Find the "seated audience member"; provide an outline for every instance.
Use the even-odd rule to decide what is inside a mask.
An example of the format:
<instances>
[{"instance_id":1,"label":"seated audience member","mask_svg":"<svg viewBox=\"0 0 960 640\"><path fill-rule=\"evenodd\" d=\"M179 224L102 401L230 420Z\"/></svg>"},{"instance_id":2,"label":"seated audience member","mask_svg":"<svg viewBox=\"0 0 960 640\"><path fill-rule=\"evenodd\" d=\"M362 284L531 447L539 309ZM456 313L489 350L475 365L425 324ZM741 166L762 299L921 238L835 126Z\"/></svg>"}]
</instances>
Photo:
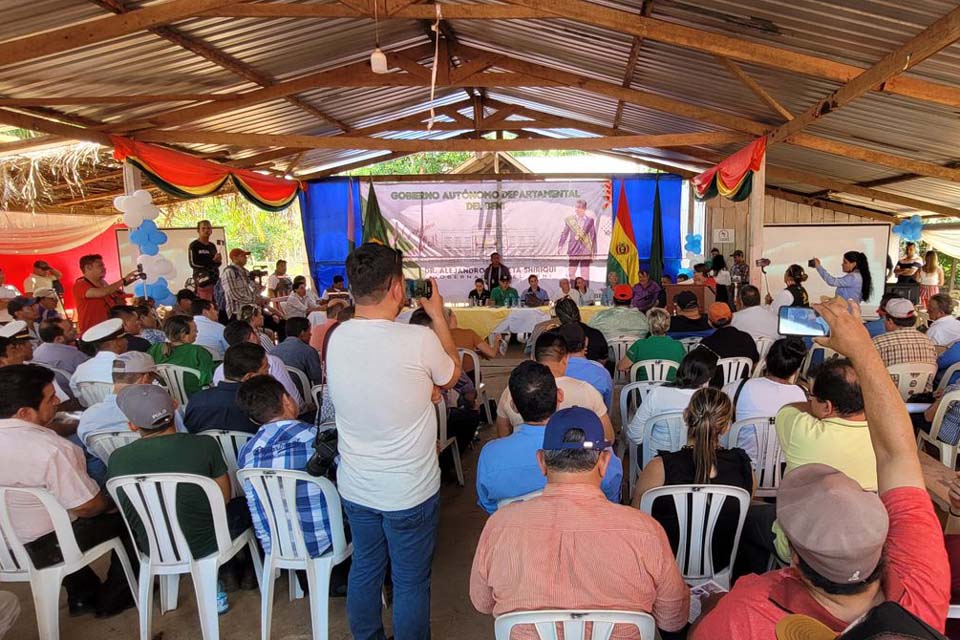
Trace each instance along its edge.
<instances>
[{"instance_id":1,"label":"seated audience member","mask_svg":"<svg viewBox=\"0 0 960 640\"><path fill-rule=\"evenodd\" d=\"M127 429L127 419L118 404L117 397L124 388L134 385L151 385L157 380L155 363L149 355L139 352L128 352L118 356L114 361L112 377L113 383L112 393L105 396L103 400L85 409L80 417L76 435L87 449L89 436L101 433ZM174 418L178 431L185 431L179 412Z\"/></svg>"},{"instance_id":2,"label":"seated audience member","mask_svg":"<svg viewBox=\"0 0 960 640\"><path fill-rule=\"evenodd\" d=\"M885 310L885 333L872 339L873 343L886 367L902 364L928 364L936 366L938 363L936 347L929 337L914 328L917 320L915 307L909 300L899 298L888 301ZM929 391L933 388L931 378L923 391Z\"/></svg>"},{"instance_id":3,"label":"seated audience member","mask_svg":"<svg viewBox=\"0 0 960 640\"><path fill-rule=\"evenodd\" d=\"M754 364L760 359L756 343L751 335L730 325L733 315L727 303L715 302L708 308L708 317L710 325L716 330L710 335L701 340L700 345L713 351L720 358L744 357L749 358Z\"/></svg>"},{"instance_id":4,"label":"seated audience member","mask_svg":"<svg viewBox=\"0 0 960 640\"><path fill-rule=\"evenodd\" d=\"M568 357L566 342L557 332L549 331L540 335L534 349L534 361L548 367L556 379L556 385L562 392L558 405L559 409L580 406L594 411L600 418L609 439L613 440L614 432L607 411L607 406L599 392L586 382L566 376ZM509 386L503 392L498 402L496 423L498 437L508 436L515 427L523 422L523 418L514 407Z\"/></svg>"},{"instance_id":5,"label":"seated audience member","mask_svg":"<svg viewBox=\"0 0 960 640\"><path fill-rule=\"evenodd\" d=\"M548 305L550 301L549 294L539 286L539 281L537 275L529 275L528 280L529 287L523 294L522 298L524 307L536 307Z\"/></svg>"},{"instance_id":6,"label":"seated audience member","mask_svg":"<svg viewBox=\"0 0 960 640\"><path fill-rule=\"evenodd\" d=\"M115 450L111 455L108 464L108 477L112 479L125 476L166 473L191 474L213 479L222 493L229 535L234 538L250 527L250 515L244 497L231 498L231 482L220 446L214 438L179 432L175 423L176 401L161 387L150 384L129 385L118 393L116 402L128 422L129 429L140 434L140 438ZM208 496L197 486L184 486L177 489L176 517L193 558L202 558L218 551ZM123 510L141 550L148 550L147 534L132 504L121 493L118 506ZM218 585L218 600L227 596Z\"/></svg>"},{"instance_id":7,"label":"seated audience member","mask_svg":"<svg viewBox=\"0 0 960 640\"><path fill-rule=\"evenodd\" d=\"M574 282L574 286L572 296L578 303L579 306L591 306L594 302L594 295L590 289L586 280L582 277L577 277Z\"/></svg>"},{"instance_id":8,"label":"seated audience member","mask_svg":"<svg viewBox=\"0 0 960 640\"><path fill-rule=\"evenodd\" d=\"M675 296L673 301L676 309L675 314L671 319L669 333L693 333L706 332L711 330L706 316L701 313L696 295L689 291L682 291Z\"/></svg>"},{"instance_id":9,"label":"seated audience member","mask_svg":"<svg viewBox=\"0 0 960 640\"><path fill-rule=\"evenodd\" d=\"M0 327L0 366L6 366L22 364L32 360L34 350L33 343L28 332L26 322L16 320Z\"/></svg>"},{"instance_id":10,"label":"seated audience member","mask_svg":"<svg viewBox=\"0 0 960 640\"><path fill-rule=\"evenodd\" d=\"M558 281L558 285L560 290L557 299L558 300L565 298L570 298L574 293L571 288L570 280L566 278L563 278ZM575 298L575 302L577 301Z\"/></svg>"},{"instance_id":11,"label":"seated audience member","mask_svg":"<svg viewBox=\"0 0 960 640\"><path fill-rule=\"evenodd\" d=\"M640 268L638 276L638 283L632 287L632 306L643 313L657 306L661 289L660 285L650 279L647 269Z\"/></svg>"},{"instance_id":12,"label":"seated audience member","mask_svg":"<svg viewBox=\"0 0 960 640\"><path fill-rule=\"evenodd\" d=\"M84 551L115 537L123 540L129 558L136 568L137 558L130 546L126 528L119 514L111 511L113 506L109 498L87 474L83 449L46 426L53 420L58 404L53 385L54 373L38 365L17 365L0 368L0 486L43 487L68 511L79 548ZM67 592L68 611L74 616L96 611L98 618L115 614L134 604L122 567L113 553L104 584L89 566L63 576L63 585ZM32 502L10 498L8 507L13 528L37 569L59 564L63 559L53 526L45 512Z\"/></svg>"},{"instance_id":13,"label":"seated audience member","mask_svg":"<svg viewBox=\"0 0 960 640\"><path fill-rule=\"evenodd\" d=\"M456 314L446 308L447 323L452 337L457 348L476 352L482 358L494 359L498 353L487 341L483 339L474 331L470 329L462 329L457 326ZM425 310L419 308L411 314L410 324L418 324L424 326L430 326L432 322ZM474 367L473 360L467 356L462 359L462 369L473 381L472 374Z\"/></svg>"},{"instance_id":14,"label":"seated audience member","mask_svg":"<svg viewBox=\"0 0 960 640\"><path fill-rule=\"evenodd\" d=\"M499 286L492 289L490 296L490 302L493 307L512 307L519 306L519 295L516 289L511 286L511 279L509 275L505 274L500 276Z\"/></svg>"},{"instance_id":15,"label":"seated audience member","mask_svg":"<svg viewBox=\"0 0 960 640\"><path fill-rule=\"evenodd\" d=\"M191 317L179 315L168 317L164 323L164 330L168 342L151 346L148 352L157 364L170 364L194 369L199 373L199 377L190 373L184 374L184 388L189 397L211 384L213 375L214 365L212 357L208 350L194 344L197 334L196 324Z\"/></svg>"},{"instance_id":16,"label":"seated audience member","mask_svg":"<svg viewBox=\"0 0 960 640\"><path fill-rule=\"evenodd\" d=\"M557 331L566 342L568 357L566 375L588 383L600 393L608 407L612 405L613 393L613 382L610 373L598 362L586 359L587 339L580 325L575 323L568 323L560 327Z\"/></svg>"},{"instance_id":17,"label":"seated audience member","mask_svg":"<svg viewBox=\"0 0 960 640\"><path fill-rule=\"evenodd\" d=\"M488 513L494 513L498 508L499 501L523 495L543 488L545 479L536 464L536 453L544 444L544 427L551 421L558 421L573 425L588 422L599 424L599 418L590 410L580 407L557 410L557 406L563 394L558 389L553 375L545 365L525 360L511 373L509 384L515 407L524 419L510 436L488 442L481 451L478 463L476 487L479 505ZM613 454L601 482L601 489L610 501L619 504L623 471L621 461Z\"/></svg>"},{"instance_id":18,"label":"seated audience member","mask_svg":"<svg viewBox=\"0 0 960 640\"><path fill-rule=\"evenodd\" d=\"M607 283L602 291L600 301L600 306L612 306L615 287L619 285L619 276L617 272L611 271L607 273ZM631 299L632 297L632 288L631 290Z\"/></svg>"},{"instance_id":19,"label":"seated audience member","mask_svg":"<svg viewBox=\"0 0 960 640\"><path fill-rule=\"evenodd\" d=\"M289 395L297 402L299 406L303 407L303 398L297 386L292 379L282 360L268 352L267 356L268 366L268 374L280 382ZM227 324L224 331L224 337L229 346L244 343L260 344L257 334L249 323L237 320ZM214 372L212 384L216 385L225 379L224 372L224 365L222 362Z\"/></svg>"},{"instance_id":20,"label":"seated audience member","mask_svg":"<svg viewBox=\"0 0 960 640\"><path fill-rule=\"evenodd\" d=\"M312 386L322 382L321 364L319 353L309 343L311 333L310 322L306 317L291 317L286 320L286 339L274 348L272 354L279 358L286 366L298 369L306 374Z\"/></svg>"},{"instance_id":21,"label":"seated audience member","mask_svg":"<svg viewBox=\"0 0 960 640\"><path fill-rule=\"evenodd\" d=\"M618 369L622 371L629 371L635 363L646 360L667 360L681 362L685 355L685 350L682 343L666 335L671 323L670 315L663 309L653 308L647 312L647 321L650 331L650 335L633 343L628 349L625 355L617 365ZM647 379L645 370L638 370L637 381L643 381ZM675 378L676 370L671 368L666 379L672 382Z\"/></svg>"},{"instance_id":22,"label":"seated audience member","mask_svg":"<svg viewBox=\"0 0 960 640\"><path fill-rule=\"evenodd\" d=\"M166 336L159 327L160 323L155 311L146 304L137 304L136 310L140 318L141 324L141 331L140 336L148 341L151 345L161 343L166 341Z\"/></svg>"},{"instance_id":23,"label":"seated audience member","mask_svg":"<svg viewBox=\"0 0 960 640\"><path fill-rule=\"evenodd\" d=\"M902 297L896 293L888 292L883 294L877 308L877 312L878 318L865 323L865 326L871 338L877 337L886 331L885 322L886 314L885 309L890 300Z\"/></svg>"},{"instance_id":24,"label":"seated audience member","mask_svg":"<svg viewBox=\"0 0 960 640\"><path fill-rule=\"evenodd\" d=\"M236 398L237 404L253 423L261 425L254 436L238 452L238 465L240 469L259 468L305 471L307 463L313 454L317 430L316 426L298 420L299 406L278 381L267 375L249 377L238 388ZM304 535L307 551L311 557L318 557L330 548L331 544L327 506L319 488L313 484L301 482L297 486L296 508ZM248 481L244 486L246 501L258 540L265 551L269 553L272 543L264 510Z\"/></svg>"},{"instance_id":25,"label":"seated audience member","mask_svg":"<svg viewBox=\"0 0 960 640\"><path fill-rule=\"evenodd\" d=\"M730 428L733 415L732 403L724 392L713 388L701 388L693 394L683 416L688 429L687 445L675 452L661 451L643 470L638 478L632 505L638 509L643 492L658 487L676 485L722 485L742 488L752 495L756 486L750 459L744 450L737 448L726 449L721 447L720 439ZM728 499L722 507L713 536L713 567L717 573L728 568L739 521L739 503ZM664 528L675 554L680 540L680 523L672 498L660 498L653 503L652 515Z\"/></svg>"},{"instance_id":26,"label":"seated audience member","mask_svg":"<svg viewBox=\"0 0 960 640\"><path fill-rule=\"evenodd\" d=\"M7 310L14 321L18 320L25 323L31 340L34 346L40 345L40 339L38 333L38 313L34 299L22 297L17 297L10 301L7 306Z\"/></svg>"},{"instance_id":27,"label":"seated audience member","mask_svg":"<svg viewBox=\"0 0 960 640\"><path fill-rule=\"evenodd\" d=\"M744 285L739 292L739 309L734 313L730 326L748 334L755 339L760 338L767 338L771 340L777 340L779 336L778 318L768 309L761 306L761 298L759 289L751 285Z\"/></svg>"},{"instance_id":28,"label":"seated audience member","mask_svg":"<svg viewBox=\"0 0 960 640\"><path fill-rule=\"evenodd\" d=\"M193 320L198 330L194 344L208 350L215 361L222 361L228 345L223 337L224 325L218 321L219 313L213 303L204 299L197 299L192 304Z\"/></svg>"},{"instance_id":29,"label":"seated audience member","mask_svg":"<svg viewBox=\"0 0 960 640\"><path fill-rule=\"evenodd\" d=\"M117 318L121 320L127 343L127 351L147 352L152 343L141 336L142 326L139 314L134 307L125 305L118 305L111 308L109 313L111 318Z\"/></svg>"},{"instance_id":30,"label":"seated audience member","mask_svg":"<svg viewBox=\"0 0 960 640\"><path fill-rule=\"evenodd\" d=\"M470 598L477 611L498 616L520 610L555 609L604 609L651 612L659 629L677 632L688 623L690 591L681 576L662 528L649 516L633 508L612 503L600 489L609 472L613 457L600 424L586 410L570 409L556 413L547 423L536 459L541 473L547 477L542 496L505 506L487 521L477 546L470 578ZM618 638L638 638L635 630L616 629Z\"/></svg>"},{"instance_id":31,"label":"seated audience member","mask_svg":"<svg viewBox=\"0 0 960 640\"><path fill-rule=\"evenodd\" d=\"M316 325L311 328L310 346L315 349L318 353L322 351L326 336L331 327L337 323L337 316L342 307L339 305L331 305L326 306L326 321L322 324Z\"/></svg>"},{"instance_id":32,"label":"seated audience member","mask_svg":"<svg viewBox=\"0 0 960 640\"><path fill-rule=\"evenodd\" d=\"M644 426L649 419L664 413L682 411L686 408L692 395L700 388L708 385L713 378L717 368L717 356L707 349L698 347L689 353L682 359L674 382L655 387L651 389L632 419L625 427L630 444L654 447L651 451L670 450L671 440L665 426L655 424L652 431L652 442L643 443Z\"/></svg>"},{"instance_id":33,"label":"seated audience member","mask_svg":"<svg viewBox=\"0 0 960 640\"><path fill-rule=\"evenodd\" d=\"M43 321L38 329L42 344L33 351L32 362L60 369L70 374L74 373L78 366L90 358L76 347L76 331L71 321L64 319Z\"/></svg>"},{"instance_id":34,"label":"seated audience member","mask_svg":"<svg viewBox=\"0 0 960 640\"><path fill-rule=\"evenodd\" d=\"M244 342L228 348L223 361L225 379L215 386L202 390L192 397L186 408L184 422L187 432L196 433L206 430L234 430L255 433L258 428L236 404L237 391L241 383L254 376L268 374L267 354L260 345Z\"/></svg>"},{"instance_id":35,"label":"seated audience member","mask_svg":"<svg viewBox=\"0 0 960 640\"><path fill-rule=\"evenodd\" d=\"M690 276L685 273L679 273L677 276L677 284L693 284L690 278Z\"/></svg>"},{"instance_id":36,"label":"seated audience member","mask_svg":"<svg viewBox=\"0 0 960 640\"><path fill-rule=\"evenodd\" d=\"M34 293L34 298L36 301L38 317L38 322L42 322L52 320L56 320L62 318L59 309L59 298L55 290L51 288L39 288Z\"/></svg>"},{"instance_id":37,"label":"seated audience member","mask_svg":"<svg viewBox=\"0 0 960 640\"><path fill-rule=\"evenodd\" d=\"M97 324L86 330L81 337L81 341L96 349L96 353L93 357L77 366L70 381L71 391L76 398L80 396L79 385L83 383L101 383L112 385L113 362L118 355L127 351L127 342L122 321L117 318L113 318Z\"/></svg>"},{"instance_id":38,"label":"seated audience member","mask_svg":"<svg viewBox=\"0 0 960 640\"><path fill-rule=\"evenodd\" d=\"M617 285L614 289L612 302L613 307L600 312L594 316L588 324L590 328L600 331L606 340L614 340L623 336L642 338L649 332L647 317L632 306L632 291L629 285Z\"/></svg>"},{"instance_id":39,"label":"seated audience member","mask_svg":"<svg viewBox=\"0 0 960 640\"><path fill-rule=\"evenodd\" d=\"M356 309L353 305L348 307L341 307L338 312L336 324L330 328L325 337L322 348L320 351L321 359L321 364L325 372L327 350L332 333L334 329L342 325L346 322L354 318Z\"/></svg>"},{"instance_id":40,"label":"seated audience member","mask_svg":"<svg viewBox=\"0 0 960 640\"><path fill-rule=\"evenodd\" d=\"M573 300L559 300L555 306L555 312L560 324L575 323L579 324L583 330L588 341L587 358L605 365L609 358L609 347L602 333L598 330L589 326L581 321L581 317L579 309Z\"/></svg>"},{"instance_id":41,"label":"seated audience member","mask_svg":"<svg viewBox=\"0 0 960 640\"><path fill-rule=\"evenodd\" d=\"M264 348L267 353L271 353L276 345L274 338L274 332L264 327L265 320L262 309L257 305L241 305L238 319L243 322L248 323L253 329L257 337L258 343ZM229 347L230 345L226 338L223 338Z\"/></svg>"},{"instance_id":42,"label":"seated audience member","mask_svg":"<svg viewBox=\"0 0 960 640\"><path fill-rule=\"evenodd\" d=\"M192 304L198 297L195 292L189 289L181 289L176 294L176 300L171 312L167 317L170 315L177 315L193 317Z\"/></svg>"},{"instance_id":43,"label":"seated audience member","mask_svg":"<svg viewBox=\"0 0 960 640\"><path fill-rule=\"evenodd\" d=\"M557 317L555 309L549 319L538 323L534 326L524 346L524 355L529 357L532 356L534 346L540 335L547 331L554 330L560 326L561 322ZM562 298L557 301L562 303Z\"/></svg>"},{"instance_id":44,"label":"seated audience member","mask_svg":"<svg viewBox=\"0 0 960 640\"><path fill-rule=\"evenodd\" d=\"M841 360L844 372L860 381L870 438L865 445L871 451L879 496L831 464L805 464L787 471L779 488L775 514L790 544L790 568L742 577L693 630L691 640L726 638L757 640L777 637L776 624L789 613L802 613L821 622L838 634L881 601L894 601L942 633L950 595L950 573L940 525L926 490L906 407L872 344L855 307L851 311L843 300L816 306L831 328L831 336L821 343L852 360Z\"/></svg>"},{"instance_id":45,"label":"seated audience member","mask_svg":"<svg viewBox=\"0 0 960 640\"><path fill-rule=\"evenodd\" d=\"M288 319L296 317L307 318L313 312L323 310L319 302L312 293L308 295L305 277L303 280L297 280L296 285L291 293L287 296L286 301L285 312Z\"/></svg>"},{"instance_id":46,"label":"seated audience member","mask_svg":"<svg viewBox=\"0 0 960 640\"><path fill-rule=\"evenodd\" d=\"M325 289L319 301L322 307L326 307L333 303L336 306L349 306L353 304L353 300L351 295L345 286L344 279L340 274L333 277L332 286Z\"/></svg>"},{"instance_id":47,"label":"seated audience member","mask_svg":"<svg viewBox=\"0 0 960 640\"><path fill-rule=\"evenodd\" d=\"M960 340L960 320L953 315L956 305L955 301L947 293L939 293L929 298L927 310L930 323L926 334L937 346L946 346Z\"/></svg>"},{"instance_id":48,"label":"seated audience member","mask_svg":"<svg viewBox=\"0 0 960 640\"><path fill-rule=\"evenodd\" d=\"M490 297L490 292L486 289L484 281L482 278L477 278L474 283L474 287L468 294L468 302L473 306L486 306Z\"/></svg>"}]
</instances>

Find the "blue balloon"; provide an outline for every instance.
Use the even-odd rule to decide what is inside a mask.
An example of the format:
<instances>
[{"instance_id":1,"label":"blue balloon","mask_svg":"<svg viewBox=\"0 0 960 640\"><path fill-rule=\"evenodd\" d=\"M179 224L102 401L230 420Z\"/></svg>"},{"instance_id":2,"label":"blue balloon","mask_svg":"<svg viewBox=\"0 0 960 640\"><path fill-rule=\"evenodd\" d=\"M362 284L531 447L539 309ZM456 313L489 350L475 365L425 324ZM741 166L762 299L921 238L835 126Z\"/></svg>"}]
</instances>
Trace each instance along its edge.
<instances>
[{"instance_id":1,"label":"blue balloon","mask_svg":"<svg viewBox=\"0 0 960 640\"><path fill-rule=\"evenodd\" d=\"M685 241L684 250L691 253L696 254L702 253L702 236L699 234L686 234Z\"/></svg>"},{"instance_id":2,"label":"blue balloon","mask_svg":"<svg viewBox=\"0 0 960 640\"><path fill-rule=\"evenodd\" d=\"M148 232L157 231L157 227L154 221L150 220L144 220L138 228L140 230Z\"/></svg>"}]
</instances>

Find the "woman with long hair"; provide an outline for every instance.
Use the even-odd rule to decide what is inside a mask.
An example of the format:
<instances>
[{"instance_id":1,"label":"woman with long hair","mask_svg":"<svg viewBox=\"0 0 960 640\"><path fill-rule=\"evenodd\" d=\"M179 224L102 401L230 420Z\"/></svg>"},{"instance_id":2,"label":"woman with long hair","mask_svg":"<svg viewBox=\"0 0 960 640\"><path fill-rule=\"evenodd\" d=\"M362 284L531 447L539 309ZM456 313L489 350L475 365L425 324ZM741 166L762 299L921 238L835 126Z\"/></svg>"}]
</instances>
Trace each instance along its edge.
<instances>
[{"instance_id":1,"label":"woman with long hair","mask_svg":"<svg viewBox=\"0 0 960 640\"><path fill-rule=\"evenodd\" d=\"M925 255L924 259L924 263L920 271L920 298L921 306L926 308L928 302L931 297L939 293L939 289L944 283L944 272L938 263L938 255L936 251L932 250L928 250Z\"/></svg>"},{"instance_id":2,"label":"woman with long hair","mask_svg":"<svg viewBox=\"0 0 960 640\"><path fill-rule=\"evenodd\" d=\"M857 251L844 252L841 267L845 275L836 278L824 269L819 258L813 258L816 270L828 285L836 287L836 296L859 303L866 301L872 293L872 277L870 273L867 257L864 253Z\"/></svg>"},{"instance_id":3,"label":"woman with long hair","mask_svg":"<svg viewBox=\"0 0 960 640\"><path fill-rule=\"evenodd\" d=\"M257 334L258 339L262 347L269 353L271 352L276 345L271 336L264 328L264 318L260 306L247 304L241 307L238 317L239 320L248 322Z\"/></svg>"},{"instance_id":4,"label":"woman with long hair","mask_svg":"<svg viewBox=\"0 0 960 640\"><path fill-rule=\"evenodd\" d=\"M732 486L742 488L753 495L755 484L750 458L741 448L725 449L720 446L720 438L731 427L733 408L730 398L720 390L712 388L701 388L693 394L683 416L688 432L687 446L676 452L660 451L640 474L632 503L638 508L643 493L655 487L687 484ZM728 499L721 510L713 538L713 561L716 572L725 569L730 559L739 516L739 504ZM671 499L661 499L654 502L652 515L664 528L675 552L680 538L678 518Z\"/></svg>"},{"instance_id":5,"label":"woman with long hair","mask_svg":"<svg viewBox=\"0 0 960 640\"><path fill-rule=\"evenodd\" d=\"M732 284L732 277L727 267L725 259L721 253L713 257L711 264L711 272L716 283L716 301L729 303L729 288Z\"/></svg>"},{"instance_id":6,"label":"woman with long hair","mask_svg":"<svg viewBox=\"0 0 960 640\"><path fill-rule=\"evenodd\" d=\"M797 264L791 264L784 273L785 288L778 292L777 296L773 297L768 293L766 297L766 302L770 307L771 312L777 317L782 306L794 307L809 307L809 297L806 290L803 286L808 277L803 268Z\"/></svg>"},{"instance_id":7,"label":"woman with long hair","mask_svg":"<svg viewBox=\"0 0 960 640\"><path fill-rule=\"evenodd\" d=\"M167 318L162 326L168 342L153 345L147 350L157 364L171 364L190 368L199 372L199 379L193 374L184 375L184 384L187 395L191 396L212 383L214 368L212 354L205 348L194 344L197 336L196 323L189 317L176 315Z\"/></svg>"}]
</instances>

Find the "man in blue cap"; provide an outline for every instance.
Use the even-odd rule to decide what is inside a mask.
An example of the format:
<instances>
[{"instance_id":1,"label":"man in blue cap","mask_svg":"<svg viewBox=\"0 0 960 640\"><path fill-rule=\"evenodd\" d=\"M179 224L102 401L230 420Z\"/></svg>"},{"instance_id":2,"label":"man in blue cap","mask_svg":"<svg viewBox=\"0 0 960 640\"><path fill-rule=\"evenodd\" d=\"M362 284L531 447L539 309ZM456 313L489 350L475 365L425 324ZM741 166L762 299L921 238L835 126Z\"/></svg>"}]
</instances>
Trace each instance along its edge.
<instances>
[{"instance_id":1,"label":"man in blue cap","mask_svg":"<svg viewBox=\"0 0 960 640\"><path fill-rule=\"evenodd\" d=\"M514 369L509 379L510 399L523 420L510 436L492 441L485 445L479 458L477 476L478 504L490 514L497 510L499 501L523 495L543 488L546 480L537 463L537 451L545 447L549 425L573 423L595 425L600 429L597 450L609 448L609 443L603 437L603 424L594 411L579 406L557 411L557 404L563 400L563 391L558 389L554 376L546 365L526 360ZM611 502L619 503L623 471L621 460L610 454L602 475L601 488Z\"/></svg>"},{"instance_id":2,"label":"man in blue cap","mask_svg":"<svg viewBox=\"0 0 960 640\"><path fill-rule=\"evenodd\" d=\"M593 412L575 406L555 413L544 426L542 447L534 454L541 474L547 477L543 495L504 506L488 520L478 543L470 578L470 599L479 612L498 616L520 610L563 609L595 609L650 612L661 630L676 631L684 627L688 621L690 593L681 576L663 528L646 513L608 501L599 489L615 460L599 420Z\"/></svg>"}]
</instances>

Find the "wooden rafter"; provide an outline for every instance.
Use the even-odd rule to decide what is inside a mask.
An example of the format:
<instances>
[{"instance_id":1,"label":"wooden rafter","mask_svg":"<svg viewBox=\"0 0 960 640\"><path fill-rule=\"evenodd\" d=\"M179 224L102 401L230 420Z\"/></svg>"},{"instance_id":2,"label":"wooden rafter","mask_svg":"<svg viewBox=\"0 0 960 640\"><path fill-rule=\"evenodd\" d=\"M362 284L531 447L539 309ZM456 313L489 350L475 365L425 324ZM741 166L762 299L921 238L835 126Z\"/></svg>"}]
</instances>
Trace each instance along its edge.
<instances>
[{"instance_id":1,"label":"wooden rafter","mask_svg":"<svg viewBox=\"0 0 960 640\"><path fill-rule=\"evenodd\" d=\"M109 136L93 129L80 127L34 116L27 115L6 109L0 109L0 123L39 132L76 140L94 142L107 146L112 146Z\"/></svg>"},{"instance_id":2,"label":"wooden rafter","mask_svg":"<svg viewBox=\"0 0 960 640\"><path fill-rule=\"evenodd\" d=\"M37 97L0 98L0 107L19 107L42 106L75 105L142 104L180 102L228 101L236 99L239 94L233 93L229 94L153 94L131 95L97 96L59 96Z\"/></svg>"},{"instance_id":3,"label":"wooden rafter","mask_svg":"<svg viewBox=\"0 0 960 640\"><path fill-rule=\"evenodd\" d=\"M718 60L743 84L763 102L787 121L791 121L794 117L792 113L782 105L754 79L748 74L737 64L728 58L721 56L717 56Z\"/></svg>"},{"instance_id":4,"label":"wooden rafter","mask_svg":"<svg viewBox=\"0 0 960 640\"><path fill-rule=\"evenodd\" d=\"M69 144L70 140L59 136L47 134L31 138L0 143L0 156L31 151L51 147L61 146L65 144Z\"/></svg>"},{"instance_id":5,"label":"wooden rafter","mask_svg":"<svg viewBox=\"0 0 960 640\"><path fill-rule=\"evenodd\" d=\"M813 105L803 113L771 132L768 137L768 144L774 144L785 140L796 134L819 118L841 108L877 87L889 82L899 75L948 46L960 38L960 8L956 8L941 18L899 47L889 53L873 66L848 82L828 96Z\"/></svg>"},{"instance_id":6,"label":"wooden rafter","mask_svg":"<svg viewBox=\"0 0 960 640\"><path fill-rule=\"evenodd\" d=\"M633 38L623 79L621 85L626 88L631 86L639 56L643 43L643 37L636 34ZM614 129L620 128L625 102L623 99L618 100L612 125ZM646 17L651 15L653 7L653 0L644 0L640 10L640 15Z\"/></svg>"}]
</instances>

